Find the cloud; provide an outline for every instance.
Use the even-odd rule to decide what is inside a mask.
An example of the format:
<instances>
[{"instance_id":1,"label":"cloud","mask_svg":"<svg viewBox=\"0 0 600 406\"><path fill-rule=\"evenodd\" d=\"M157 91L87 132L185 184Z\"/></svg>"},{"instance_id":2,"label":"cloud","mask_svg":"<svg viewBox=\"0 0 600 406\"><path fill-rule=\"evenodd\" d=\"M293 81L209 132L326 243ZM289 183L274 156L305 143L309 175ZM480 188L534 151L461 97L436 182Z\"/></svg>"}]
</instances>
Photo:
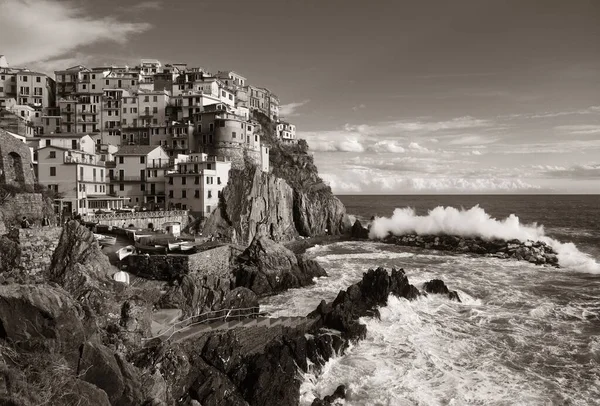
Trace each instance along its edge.
<instances>
[{"instance_id":1,"label":"cloud","mask_svg":"<svg viewBox=\"0 0 600 406\"><path fill-rule=\"evenodd\" d=\"M415 142L411 142L408 146L408 149L415 152L428 154L430 153L434 153L437 151L434 151L422 146L419 144Z\"/></svg>"},{"instance_id":2,"label":"cloud","mask_svg":"<svg viewBox=\"0 0 600 406\"><path fill-rule=\"evenodd\" d=\"M365 104L361 104L357 106L355 106L351 109L354 111L358 111L358 110L366 108L366 105Z\"/></svg>"},{"instance_id":3,"label":"cloud","mask_svg":"<svg viewBox=\"0 0 600 406\"><path fill-rule=\"evenodd\" d=\"M590 107L574 110L554 112L531 113L529 114L514 114L499 116L499 118L514 119L526 118L527 119L536 119L551 118L565 116L573 115L577 115L600 114L600 106L590 106Z\"/></svg>"},{"instance_id":4,"label":"cloud","mask_svg":"<svg viewBox=\"0 0 600 406\"><path fill-rule=\"evenodd\" d=\"M494 124L488 120L475 118L470 116L464 116L448 120L436 121L412 120L414 121L404 120L382 122L374 125L351 125L347 124L344 128L348 131L355 131L367 135L397 134L404 132L410 133L415 132L436 132L446 130L455 130L471 128L476 128L492 126Z\"/></svg>"},{"instance_id":5,"label":"cloud","mask_svg":"<svg viewBox=\"0 0 600 406\"><path fill-rule=\"evenodd\" d=\"M287 104L281 105L279 109L280 116L284 117L297 116L298 114L296 111L301 107L305 105L311 101L309 100L305 100L301 102L294 102Z\"/></svg>"},{"instance_id":6,"label":"cloud","mask_svg":"<svg viewBox=\"0 0 600 406\"><path fill-rule=\"evenodd\" d=\"M13 67L34 62L39 64L59 58L65 58L66 54L84 46L100 42L110 42L125 43L131 35L143 32L151 28L150 24L121 21L112 16L100 17L93 17L83 8L73 1L43 0L3 0L0 4L0 48Z\"/></svg>"},{"instance_id":7,"label":"cloud","mask_svg":"<svg viewBox=\"0 0 600 406\"><path fill-rule=\"evenodd\" d=\"M144 1L129 7L123 6L118 9L121 11L134 13L138 13L153 10L161 10L163 5L161 1L155 0L150 0L148 1Z\"/></svg>"},{"instance_id":8,"label":"cloud","mask_svg":"<svg viewBox=\"0 0 600 406\"><path fill-rule=\"evenodd\" d=\"M581 135L600 134L600 125L564 125L560 126L553 127L558 131L565 132L575 135Z\"/></svg>"},{"instance_id":9,"label":"cloud","mask_svg":"<svg viewBox=\"0 0 600 406\"><path fill-rule=\"evenodd\" d=\"M398 153L402 153L407 152L405 148L398 144L398 142L394 140L382 140L368 147L368 149L374 152L383 152Z\"/></svg>"},{"instance_id":10,"label":"cloud","mask_svg":"<svg viewBox=\"0 0 600 406\"><path fill-rule=\"evenodd\" d=\"M356 152L354 153L364 152L365 150L364 146L356 139L351 138L347 138L347 139L335 141L334 140L314 141L309 144L312 151L327 152Z\"/></svg>"},{"instance_id":11,"label":"cloud","mask_svg":"<svg viewBox=\"0 0 600 406\"><path fill-rule=\"evenodd\" d=\"M546 175L553 178L583 179L596 179L600 180L600 164L593 164L589 165L575 165L568 168L564 168L558 167L559 168L550 169L545 172Z\"/></svg>"},{"instance_id":12,"label":"cloud","mask_svg":"<svg viewBox=\"0 0 600 406\"><path fill-rule=\"evenodd\" d=\"M499 137L494 137L478 135L466 134L460 134L460 135L453 136L447 138L451 138L448 143L452 145L477 145L490 144L498 141Z\"/></svg>"},{"instance_id":13,"label":"cloud","mask_svg":"<svg viewBox=\"0 0 600 406\"><path fill-rule=\"evenodd\" d=\"M399 173L363 167L341 173L322 173L322 177L331 187L334 193L386 193L390 194L405 193L518 193L538 191L540 187L526 182L520 179L513 179L490 177L470 178L430 176L426 177L414 176L398 176Z\"/></svg>"}]
</instances>

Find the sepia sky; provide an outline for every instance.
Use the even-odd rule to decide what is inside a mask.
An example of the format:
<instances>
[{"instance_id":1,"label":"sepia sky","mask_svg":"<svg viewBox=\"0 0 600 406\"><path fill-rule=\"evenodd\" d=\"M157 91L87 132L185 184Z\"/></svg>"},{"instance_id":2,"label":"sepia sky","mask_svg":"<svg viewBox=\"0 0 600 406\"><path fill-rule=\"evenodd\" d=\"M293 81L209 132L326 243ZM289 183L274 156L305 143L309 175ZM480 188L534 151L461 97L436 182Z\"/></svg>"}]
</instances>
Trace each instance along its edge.
<instances>
[{"instance_id":1,"label":"sepia sky","mask_svg":"<svg viewBox=\"0 0 600 406\"><path fill-rule=\"evenodd\" d=\"M108 0L0 0L0 54L5 54L10 64L49 71L79 64L136 64L140 58L156 58L164 62L185 62L214 71L232 69L244 74L251 83L268 88L280 96L286 118L298 125L299 137L307 138L322 176L337 193L600 193L600 1L594 0L373 0L369 2L349 0L237 0L222 2L199 0L160 1Z\"/></svg>"}]
</instances>

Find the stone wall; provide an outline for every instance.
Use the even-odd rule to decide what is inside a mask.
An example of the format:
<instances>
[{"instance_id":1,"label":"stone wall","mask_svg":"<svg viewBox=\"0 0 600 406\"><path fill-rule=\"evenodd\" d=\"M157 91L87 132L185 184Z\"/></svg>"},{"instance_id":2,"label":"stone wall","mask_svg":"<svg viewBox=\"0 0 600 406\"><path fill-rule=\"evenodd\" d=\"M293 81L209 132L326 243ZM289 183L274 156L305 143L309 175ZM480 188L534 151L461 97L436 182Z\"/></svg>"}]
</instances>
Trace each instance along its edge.
<instances>
[{"instance_id":1,"label":"stone wall","mask_svg":"<svg viewBox=\"0 0 600 406\"><path fill-rule=\"evenodd\" d=\"M47 270L51 263L53 254L59 242L62 231L62 227L38 227L40 228L22 229L13 229L8 236L11 240L17 243L19 248L20 253L16 260L16 265L18 269L24 272L29 276L35 276Z\"/></svg>"},{"instance_id":2,"label":"stone wall","mask_svg":"<svg viewBox=\"0 0 600 406\"><path fill-rule=\"evenodd\" d=\"M128 213L121 213L83 216L83 220L116 227L122 227L124 223L126 227L132 224L137 228L147 228L151 223L154 229L163 228L163 224L170 222L180 222L182 230L188 224L189 220L188 211L155 211Z\"/></svg>"},{"instance_id":3,"label":"stone wall","mask_svg":"<svg viewBox=\"0 0 600 406\"><path fill-rule=\"evenodd\" d=\"M51 224L55 224L56 217L50 202L45 200L41 194L35 193L24 193L15 195L9 198L0 205L0 235L7 233L10 226L20 227L20 223L23 216L26 216L34 226L41 225L41 221L44 215L49 217Z\"/></svg>"},{"instance_id":4,"label":"stone wall","mask_svg":"<svg viewBox=\"0 0 600 406\"><path fill-rule=\"evenodd\" d=\"M33 187L35 180L33 165L31 159L31 153L29 148L26 144L4 131L0 129L0 184L6 184L18 186L28 186Z\"/></svg>"},{"instance_id":5,"label":"stone wall","mask_svg":"<svg viewBox=\"0 0 600 406\"><path fill-rule=\"evenodd\" d=\"M231 248L227 245L198 253L187 255L130 255L125 260L127 267L127 271L135 275L149 279L168 281L179 280L185 275L192 272L197 272L207 276L225 277L229 277L229 264L231 257Z\"/></svg>"}]
</instances>

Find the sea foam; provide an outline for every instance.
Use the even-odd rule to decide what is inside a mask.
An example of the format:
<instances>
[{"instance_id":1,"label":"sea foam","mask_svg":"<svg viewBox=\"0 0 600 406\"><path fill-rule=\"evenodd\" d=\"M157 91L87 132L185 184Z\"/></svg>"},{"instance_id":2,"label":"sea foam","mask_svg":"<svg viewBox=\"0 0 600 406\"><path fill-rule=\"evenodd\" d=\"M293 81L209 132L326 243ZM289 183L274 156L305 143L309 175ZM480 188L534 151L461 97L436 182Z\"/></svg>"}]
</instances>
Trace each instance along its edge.
<instances>
[{"instance_id":1,"label":"sea foam","mask_svg":"<svg viewBox=\"0 0 600 406\"><path fill-rule=\"evenodd\" d=\"M464 237L480 237L484 239L498 239L507 240L516 239L524 242L528 240L547 242L556 252L561 266L583 272L600 273L600 264L588 255L578 250L574 243L562 243L545 235L544 227L535 223L528 225L520 223L519 218L513 214L502 220L495 219L477 205L467 210L440 206L428 212L426 216L417 216L413 208L396 208L391 218L379 217L372 222L369 235L371 239L384 238L389 234L398 235L410 234L425 235L452 235Z\"/></svg>"}]
</instances>

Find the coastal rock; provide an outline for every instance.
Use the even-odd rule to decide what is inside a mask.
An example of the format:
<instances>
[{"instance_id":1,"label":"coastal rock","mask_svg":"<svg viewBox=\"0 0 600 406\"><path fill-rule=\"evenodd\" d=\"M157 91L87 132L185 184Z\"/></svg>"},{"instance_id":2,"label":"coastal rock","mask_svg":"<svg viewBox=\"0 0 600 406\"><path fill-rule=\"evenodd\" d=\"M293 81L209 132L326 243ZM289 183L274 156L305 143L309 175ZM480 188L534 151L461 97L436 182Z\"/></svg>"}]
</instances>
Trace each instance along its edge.
<instances>
[{"instance_id":1,"label":"coastal rock","mask_svg":"<svg viewBox=\"0 0 600 406\"><path fill-rule=\"evenodd\" d=\"M203 235L211 235L246 247L258 233L263 233L276 241L288 241L294 239L298 234L295 228L293 211L294 203L293 190L284 180L263 172L257 167L249 167L244 170L231 170L228 185L223 189L219 204L219 208L213 212L206 222L203 231Z\"/></svg>"},{"instance_id":2,"label":"coastal rock","mask_svg":"<svg viewBox=\"0 0 600 406\"><path fill-rule=\"evenodd\" d=\"M547 265L559 267L558 258L555 251L549 245L542 241L528 241L522 242L518 240L512 240L508 241L496 239L490 240L485 240L479 237L463 237L444 235L389 235L380 241L396 245L417 247L447 251L451 251L463 253L471 253L490 256L507 259L508 258L526 261L539 265Z\"/></svg>"},{"instance_id":3,"label":"coastal rock","mask_svg":"<svg viewBox=\"0 0 600 406\"><path fill-rule=\"evenodd\" d=\"M367 228L363 227L360 221L356 220L353 225L351 231L351 236L352 238L361 239L368 239L369 234L369 230Z\"/></svg>"},{"instance_id":4,"label":"coastal rock","mask_svg":"<svg viewBox=\"0 0 600 406\"><path fill-rule=\"evenodd\" d=\"M314 277L327 276L323 268L314 261L301 259L300 263L293 252L263 235L257 235L248 248L238 258L239 265L236 270L236 286L247 287L260 296L270 295L291 288L305 286L311 284Z\"/></svg>"},{"instance_id":5,"label":"coastal rock","mask_svg":"<svg viewBox=\"0 0 600 406\"><path fill-rule=\"evenodd\" d=\"M79 357L79 347L86 339L87 333L83 323L84 313L80 305L75 301L61 288L45 285L12 285L0 286L0 340L9 340L21 350L30 351L41 348L64 355L70 365L76 365Z\"/></svg>"},{"instance_id":6,"label":"coastal rock","mask_svg":"<svg viewBox=\"0 0 600 406\"><path fill-rule=\"evenodd\" d=\"M351 226L350 221L346 214L345 208L339 199L332 194L330 189L326 188L304 191L298 190L294 190L294 223L297 230L300 235L307 237L322 235L337 235L345 233Z\"/></svg>"},{"instance_id":7,"label":"coastal rock","mask_svg":"<svg viewBox=\"0 0 600 406\"><path fill-rule=\"evenodd\" d=\"M333 393L334 394L325 396L322 400L318 398L313 401L312 406L329 406L333 404L337 399L341 400L346 398L346 389L345 385L339 385Z\"/></svg>"},{"instance_id":8,"label":"coastal rock","mask_svg":"<svg viewBox=\"0 0 600 406\"><path fill-rule=\"evenodd\" d=\"M434 279L427 282L426 281L423 288L425 292L435 294L440 294L447 295L449 299L454 300L461 302L459 295L456 291L450 291L442 280L438 279Z\"/></svg>"}]
</instances>

